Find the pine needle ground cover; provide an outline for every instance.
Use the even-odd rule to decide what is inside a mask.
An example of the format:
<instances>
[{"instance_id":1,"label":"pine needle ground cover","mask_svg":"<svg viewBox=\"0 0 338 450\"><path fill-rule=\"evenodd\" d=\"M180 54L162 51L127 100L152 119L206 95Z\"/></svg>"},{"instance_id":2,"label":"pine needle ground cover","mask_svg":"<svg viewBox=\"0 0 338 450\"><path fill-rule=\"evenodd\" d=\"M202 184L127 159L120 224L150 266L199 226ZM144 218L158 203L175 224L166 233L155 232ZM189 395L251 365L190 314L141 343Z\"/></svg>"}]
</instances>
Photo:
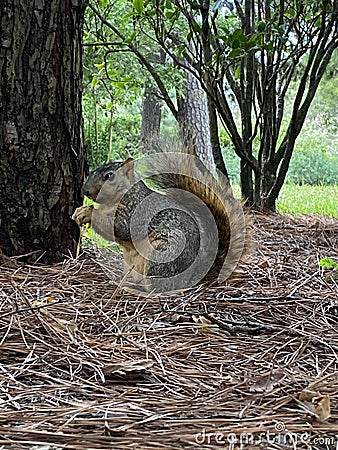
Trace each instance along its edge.
<instances>
[{"instance_id":1,"label":"pine needle ground cover","mask_svg":"<svg viewBox=\"0 0 338 450\"><path fill-rule=\"evenodd\" d=\"M89 252L54 267L22 265L17 259L3 260L0 276L0 449L146 449L335 449L338 444L338 283L336 268L322 268L319 262L322 258L338 259L338 220L313 216L256 216L254 225L256 250L245 267L240 281L230 286L200 287L174 295L144 298L122 292L107 275L97 255Z\"/></svg>"}]
</instances>

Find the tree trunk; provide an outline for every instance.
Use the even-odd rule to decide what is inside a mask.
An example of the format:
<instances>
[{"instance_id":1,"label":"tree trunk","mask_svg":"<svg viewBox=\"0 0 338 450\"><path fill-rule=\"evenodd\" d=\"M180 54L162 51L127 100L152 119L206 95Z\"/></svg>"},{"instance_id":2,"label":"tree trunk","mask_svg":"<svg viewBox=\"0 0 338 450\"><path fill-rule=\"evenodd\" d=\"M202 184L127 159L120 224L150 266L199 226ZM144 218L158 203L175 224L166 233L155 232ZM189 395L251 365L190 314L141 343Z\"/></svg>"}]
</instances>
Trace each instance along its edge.
<instances>
[{"instance_id":1,"label":"tree trunk","mask_svg":"<svg viewBox=\"0 0 338 450\"><path fill-rule=\"evenodd\" d=\"M27 255L28 259L47 263L59 261L67 254L75 254L80 230L71 219L72 211L82 203L81 190L85 169L85 156L81 105L82 57L82 35L85 1L79 0L52 0L45 2L26 0L10 0L0 3L0 81L0 189L1 193L0 218L0 247L6 255Z\"/></svg>"},{"instance_id":2,"label":"tree trunk","mask_svg":"<svg viewBox=\"0 0 338 450\"><path fill-rule=\"evenodd\" d=\"M218 170L222 173L229 179L229 177L223 157L219 137L219 132L217 111L214 103L212 99L208 95L207 100L209 121L210 141L212 152L213 159L217 170Z\"/></svg>"},{"instance_id":3,"label":"tree trunk","mask_svg":"<svg viewBox=\"0 0 338 450\"><path fill-rule=\"evenodd\" d=\"M160 131L162 115L162 102L160 99L161 93L159 89L149 83L145 84L144 99L142 105L142 114L141 137L140 143L141 151L145 152L158 142L160 135ZM148 61L152 61L156 65L162 66L165 64L166 54L160 48L159 51L148 55Z\"/></svg>"},{"instance_id":4,"label":"tree trunk","mask_svg":"<svg viewBox=\"0 0 338 450\"><path fill-rule=\"evenodd\" d=\"M211 144L210 127L207 98L198 81L191 73L185 70L185 79L183 91L183 96L179 96L177 100L178 108L178 119L182 141L187 145L193 145L197 154L208 169L213 173L215 169Z\"/></svg>"},{"instance_id":5,"label":"tree trunk","mask_svg":"<svg viewBox=\"0 0 338 450\"><path fill-rule=\"evenodd\" d=\"M159 99L157 95L150 88L146 88L145 93L145 97L142 104L142 117L141 136L141 140L140 144L142 150L146 150L152 147L152 145L158 141L160 133L161 117L161 104Z\"/></svg>"},{"instance_id":6,"label":"tree trunk","mask_svg":"<svg viewBox=\"0 0 338 450\"><path fill-rule=\"evenodd\" d=\"M205 74L204 78L207 95L206 94L209 120L210 136L210 141L212 152L213 160L217 169L228 178L229 178L225 163L223 157L219 138L218 117L215 102L215 100L210 96L214 89L214 77L210 76L210 74ZM201 35L202 49L204 61L207 66L212 64L213 53L211 49L211 33L209 21L210 0L203 0L201 3L202 31Z\"/></svg>"}]
</instances>

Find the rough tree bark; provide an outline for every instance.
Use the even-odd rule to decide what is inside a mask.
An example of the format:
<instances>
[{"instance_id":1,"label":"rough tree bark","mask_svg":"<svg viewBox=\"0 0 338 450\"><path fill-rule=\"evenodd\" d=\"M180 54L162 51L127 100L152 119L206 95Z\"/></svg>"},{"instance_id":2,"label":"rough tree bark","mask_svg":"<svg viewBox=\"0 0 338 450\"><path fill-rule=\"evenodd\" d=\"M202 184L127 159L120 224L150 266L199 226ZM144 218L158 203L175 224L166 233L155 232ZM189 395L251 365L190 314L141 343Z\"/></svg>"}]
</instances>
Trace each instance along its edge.
<instances>
[{"instance_id":1,"label":"rough tree bark","mask_svg":"<svg viewBox=\"0 0 338 450\"><path fill-rule=\"evenodd\" d=\"M177 100L178 112L178 120L180 131L182 141L189 145L194 145L196 153L211 172L215 170L211 142L210 127L207 98L197 79L187 71L184 71L185 79L183 89L183 95L178 96Z\"/></svg>"},{"instance_id":2,"label":"rough tree bark","mask_svg":"<svg viewBox=\"0 0 338 450\"><path fill-rule=\"evenodd\" d=\"M146 87L145 92L145 96L142 105L142 115L141 138L140 144L142 152L152 147L152 145L158 141L160 133L160 129L162 113L161 108L161 102L159 98L156 94L151 87Z\"/></svg>"},{"instance_id":3,"label":"rough tree bark","mask_svg":"<svg viewBox=\"0 0 338 450\"><path fill-rule=\"evenodd\" d=\"M81 97L82 61L82 33L84 13L86 2L82 0L51 0L47 2L36 0L8 0L0 2L0 189L1 193L0 216L0 247L6 255L28 255L28 259L48 263L58 261L66 254L74 254L79 236L78 226L71 220L72 211L81 203L81 189L85 168L85 154L83 137Z\"/></svg>"},{"instance_id":4,"label":"rough tree bark","mask_svg":"<svg viewBox=\"0 0 338 450\"><path fill-rule=\"evenodd\" d=\"M162 115L162 103L159 89L149 83L145 85L144 93L144 97L142 105L142 114L141 137L140 143L141 151L147 152L150 149L159 141ZM157 65L164 65L165 63L166 54L160 49L159 51L148 55L148 60Z\"/></svg>"}]
</instances>

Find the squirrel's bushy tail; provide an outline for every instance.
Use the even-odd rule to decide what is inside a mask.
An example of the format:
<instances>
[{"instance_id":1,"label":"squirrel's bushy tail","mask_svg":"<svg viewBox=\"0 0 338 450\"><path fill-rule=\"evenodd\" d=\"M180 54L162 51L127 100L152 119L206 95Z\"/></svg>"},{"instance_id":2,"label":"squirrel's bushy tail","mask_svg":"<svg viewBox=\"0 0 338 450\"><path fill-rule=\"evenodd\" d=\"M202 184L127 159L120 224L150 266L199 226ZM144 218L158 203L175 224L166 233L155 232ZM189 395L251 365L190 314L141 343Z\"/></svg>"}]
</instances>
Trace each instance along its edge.
<instances>
[{"instance_id":1,"label":"squirrel's bushy tail","mask_svg":"<svg viewBox=\"0 0 338 450\"><path fill-rule=\"evenodd\" d=\"M218 248L213 263L204 280L209 282L216 280L222 282L234 276L235 270L240 264L248 251L248 228L250 221L248 213L244 212L242 202L234 198L230 184L227 178L219 172L214 176L206 169L202 162L187 149L179 146L156 148L156 153L151 154L151 158L146 158L148 167L141 167L141 172L151 180L158 188L163 189L166 194L180 202L184 202L184 191L194 195L205 205L209 208L216 223L218 234L214 239L218 239ZM194 203L189 196L184 205L190 207L195 214L198 208L194 210Z\"/></svg>"}]
</instances>

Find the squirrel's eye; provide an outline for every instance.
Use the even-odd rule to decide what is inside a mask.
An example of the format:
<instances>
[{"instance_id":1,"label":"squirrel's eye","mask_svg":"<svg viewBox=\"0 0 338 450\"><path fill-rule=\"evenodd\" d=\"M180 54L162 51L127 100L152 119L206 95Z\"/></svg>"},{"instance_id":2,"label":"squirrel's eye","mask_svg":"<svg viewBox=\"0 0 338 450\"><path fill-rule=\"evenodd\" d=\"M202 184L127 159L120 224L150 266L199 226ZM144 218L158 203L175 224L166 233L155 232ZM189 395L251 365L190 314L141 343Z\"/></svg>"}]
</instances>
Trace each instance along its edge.
<instances>
[{"instance_id":1,"label":"squirrel's eye","mask_svg":"<svg viewBox=\"0 0 338 450\"><path fill-rule=\"evenodd\" d=\"M107 180L114 177L114 173L110 172L106 173L104 176L104 180Z\"/></svg>"}]
</instances>

